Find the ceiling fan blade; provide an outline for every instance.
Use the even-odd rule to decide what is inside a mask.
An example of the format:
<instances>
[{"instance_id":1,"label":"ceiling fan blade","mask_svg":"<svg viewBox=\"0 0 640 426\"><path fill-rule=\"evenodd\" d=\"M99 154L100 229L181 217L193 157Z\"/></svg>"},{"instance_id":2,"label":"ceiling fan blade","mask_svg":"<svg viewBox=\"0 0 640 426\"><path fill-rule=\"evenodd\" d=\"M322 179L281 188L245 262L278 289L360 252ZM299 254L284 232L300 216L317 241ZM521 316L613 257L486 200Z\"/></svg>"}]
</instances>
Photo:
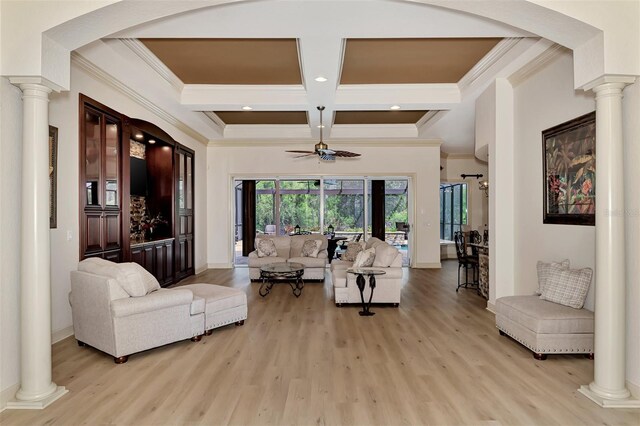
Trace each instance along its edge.
<instances>
[{"instance_id":1,"label":"ceiling fan blade","mask_svg":"<svg viewBox=\"0 0 640 426\"><path fill-rule=\"evenodd\" d=\"M311 156L317 154L314 152L309 153L295 156L292 158L301 158Z\"/></svg>"},{"instance_id":2,"label":"ceiling fan blade","mask_svg":"<svg viewBox=\"0 0 640 426\"><path fill-rule=\"evenodd\" d=\"M347 151L335 151L334 154L337 157L357 157L362 155L360 154Z\"/></svg>"},{"instance_id":3,"label":"ceiling fan blade","mask_svg":"<svg viewBox=\"0 0 640 426\"><path fill-rule=\"evenodd\" d=\"M315 154L315 151L297 150L286 150L285 152L293 153L308 154Z\"/></svg>"}]
</instances>

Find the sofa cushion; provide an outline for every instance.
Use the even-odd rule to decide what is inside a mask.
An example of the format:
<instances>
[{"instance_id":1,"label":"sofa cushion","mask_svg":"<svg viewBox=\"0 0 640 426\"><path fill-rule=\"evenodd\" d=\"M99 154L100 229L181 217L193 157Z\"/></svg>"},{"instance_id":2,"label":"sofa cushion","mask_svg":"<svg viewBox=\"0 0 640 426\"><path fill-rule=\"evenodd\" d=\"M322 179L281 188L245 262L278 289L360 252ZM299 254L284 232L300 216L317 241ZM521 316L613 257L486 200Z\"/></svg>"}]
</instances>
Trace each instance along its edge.
<instances>
[{"instance_id":1,"label":"sofa cushion","mask_svg":"<svg viewBox=\"0 0 640 426\"><path fill-rule=\"evenodd\" d=\"M146 295L152 292L160 289L161 287L157 279L149 272L145 268L140 265L136 263L132 263L136 268L141 276L145 289Z\"/></svg>"},{"instance_id":2,"label":"sofa cushion","mask_svg":"<svg viewBox=\"0 0 640 426\"><path fill-rule=\"evenodd\" d=\"M147 288L138 268L141 267L134 263L116 263L98 258L87 258L78 263L78 270L80 271L115 279L120 287L131 297L140 297L147 295Z\"/></svg>"},{"instance_id":3,"label":"sofa cushion","mask_svg":"<svg viewBox=\"0 0 640 426\"><path fill-rule=\"evenodd\" d=\"M250 257L248 261L249 268L250 267L260 267L266 265L268 265L274 263L280 263L285 262L288 260L286 258L278 257L269 257L257 258L259 257L254 258Z\"/></svg>"},{"instance_id":4,"label":"sofa cushion","mask_svg":"<svg viewBox=\"0 0 640 426\"><path fill-rule=\"evenodd\" d=\"M377 244L374 249L375 251L375 258L372 266L377 267L389 267L393 262L399 252L396 248L386 243L382 244Z\"/></svg>"},{"instance_id":5,"label":"sofa cushion","mask_svg":"<svg viewBox=\"0 0 640 426\"><path fill-rule=\"evenodd\" d=\"M532 331L539 334L571 334L594 333L594 317L593 312L583 309L576 309L540 299L537 295L531 296L515 296L503 297L496 300L496 312Z\"/></svg>"},{"instance_id":6,"label":"sofa cushion","mask_svg":"<svg viewBox=\"0 0 640 426\"><path fill-rule=\"evenodd\" d=\"M332 272L332 276L333 286L335 287L342 288L346 288L347 286L347 270L345 269L337 269L339 270L335 270Z\"/></svg>"},{"instance_id":7,"label":"sofa cushion","mask_svg":"<svg viewBox=\"0 0 640 426\"><path fill-rule=\"evenodd\" d=\"M359 242L352 241L347 244L347 250L343 253L341 257L343 260L353 262L356 258L359 252L364 251L363 243Z\"/></svg>"},{"instance_id":8,"label":"sofa cushion","mask_svg":"<svg viewBox=\"0 0 640 426\"><path fill-rule=\"evenodd\" d=\"M353 263L352 261L346 261L342 259L333 259L330 265L330 270L333 271L339 269L344 269L344 270L348 269L352 267Z\"/></svg>"},{"instance_id":9,"label":"sofa cushion","mask_svg":"<svg viewBox=\"0 0 640 426\"><path fill-rule=\"evenodd\" d=\"M306 240L303 245L301 251L301 256L304 257L317 258L322 241L313 239L315 240Z\"/></svg>"},{"instance_id":10,"label":"sofa cushion","mask_svg":"<svg viewBox=\"0 0 640 426\"><path fill-rule=\"evenodd\" d=\"M259 258L270 257L277 257L278 254L275 243L272 239L262 238L256 240L256 248L257 254Z\"/></svg>"},{"instance_id":11,"label":"sofa cushion","mask_svg":"<svg viewBox=\"0 0 640 426\"><path fill-rule=\"evenodd\" d=\"M323 258L305 257L295 257L290 259L286 262L293 263L298 263L302 264L306 268L324 268L326 265L326 258L322 257Z\"/></svg>"},{"instance_id":12,"label":"sofa cushion","mask_svg":"<svg viewBox=\"0 0 640 426\"><path fill-rule=\"evenodd\" d=\"M537 270L538 282L539 286L537 292L538 295L540 295L543 289L546 284L550 269L552 265L559 266L566 268L570 268L570 262L567 258L561 262L548 262L548 263L540 261L537 262Z\"/></svg>"},{"instance_id":13,"label":"sofa cushion","mask_svg":"<svg viewBox=\"0 0 640 426\"><path fill-rule=\"evenodd\" d=\"M365 246L365 249L375 248L376 245L385 243L383 241L376 237L369 237L371 238L367 239Z\"/></svg>"},{"instance_id":14,"label":"sofa cushion","mask_svg":"<svg viewBox=\"0 0 640 426\"><path fill-rule=\"evenodd\" d=\"M319 251L326 250L328 246L328 242L326 237L322 235L318 234L309 234L307 235L294 235L290 237L291 241L290 245L291 247L290 252L288 257L302 257L302 248L306 240L317 240L321 241L321 246L320 244Z\"/></svg>"},{"instance_id":15,"label":"sofa cushion","mask_svg":"<svg viewBox=\"0 0 640 426\"><path fill-rule=\"evenodd\" d=\"M543 288L540 298L546 300L574 308L579 309L583 307L591 282L593 272L591 268L586 268L577 270L567 269L560 266L556 266L552 265L550 269L546 284Z\"/></svg>"},{"instance_id":16,"label":"sofa cushion","mask_svg":"<svg viewBox=\"0 0 640 426\"><path fill-rule=\"evenodd\" d=\"M283 236L263 235L258 235L256 238L256 248L259 239L269 239L273 240L276 247L277 253L277 257L284 258L289 258L290 254L291 237L287 235Z\"/></svg>"},{"instance_id":17,"label":"sofa cushion","mask_svg":"<svg viewBox=\"0 0 640 426\"><path fill-rule=\"evenodd\" d=\"M358 253L355 261L353 263L353 268L368 267L372 266L375 258L375 248L371 248Z\"/></svg>"}]
</instances>

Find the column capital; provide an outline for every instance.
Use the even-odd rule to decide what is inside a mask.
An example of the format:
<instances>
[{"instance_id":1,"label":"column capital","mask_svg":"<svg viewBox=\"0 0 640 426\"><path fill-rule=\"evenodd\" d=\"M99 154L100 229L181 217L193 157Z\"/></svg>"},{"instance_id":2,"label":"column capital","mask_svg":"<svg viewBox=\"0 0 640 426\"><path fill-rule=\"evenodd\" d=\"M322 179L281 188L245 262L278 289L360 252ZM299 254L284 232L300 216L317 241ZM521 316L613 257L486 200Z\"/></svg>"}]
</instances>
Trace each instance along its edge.
<instances>
[{"instance_id":1,"label":"column capital","mask_svg":"<svg viewBox=\"0 0 640 426\"><path fill-rule=\"evenodd\" d=\"M607 74L600 77L586 84L582 87L584 91L592 90L595 92L597 92L607 85L616 86L614 85L619 85L621 89L628 85L632 84L636 81L636 76L628 75L611 75Z\"/></svg>"},{"instance_id":2,"label":"column capital","mask_svg":"<svg viewBox=\"0 0 640 426\"><path fill-rule=\"evenodd\" d=\"M63 88L50 81L45 78L38 76L15 76L9 78L10 83L17 86L22 90L26 89L24 88L39 90L48 93L54 92L59 93Z\"/></svg>"}]
</instances>

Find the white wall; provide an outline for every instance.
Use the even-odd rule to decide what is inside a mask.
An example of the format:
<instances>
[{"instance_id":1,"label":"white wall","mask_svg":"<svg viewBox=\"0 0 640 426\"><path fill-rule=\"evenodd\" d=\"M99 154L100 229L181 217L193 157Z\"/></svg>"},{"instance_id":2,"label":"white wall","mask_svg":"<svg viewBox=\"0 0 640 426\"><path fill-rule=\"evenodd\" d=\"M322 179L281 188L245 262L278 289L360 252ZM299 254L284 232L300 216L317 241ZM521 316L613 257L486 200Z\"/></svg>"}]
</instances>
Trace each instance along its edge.
<instances>
[{"instance_id":1,"label":"white wall","mask_svg":"<svg viewBox=\"0 0 640 426\"><path fill-rule=\"evenodd\" d=\"M328 141L329 145L337 149L344 149L361 153L362 157L358 159L339 159L332 163L320 163L316 157L296 159L292 155L283 151L287 149L310 149L310 144L293 147L289 146L219 147L211 146L208 151L208 164L209 170L207 175L209 232L208 237L208 263L210 267L222 268L231 266L232 229L233 225L231 194L231 176L308 176L389 175L393 176L414 175L413 185L415 192L414 196L415 213L413 231L415 249L413 262L416 267L440 267L439 234L439 218L438 197L440 149L438 145L433 146L389 147L367 147L356 145L338 145Z\"/></svg>"},{"instance_id":2,"label":"white wall","mask_svg":"<svg viewBox=\"0 0 640 426\"><path fill-rule=\"evenodd\" d=\"M626 217L627 283L627 378L631 385L630 389L636 398L640 399L640 263L637 258L640 251L640 192L637 185L640 180L640 129L640 81L626 88L624 92L623 107L623 127L625 148L625 179L626 183L625 192L627 213Z\"/></svg>"},{"instance_id":3,"label":"white wall","mask_svg":"<svg viewBox=\"0 0 640 426\"><path fill-rule=\"evenodd\" d=\"M72 71L71 91L51 95L50 108L50 124L59 128L58 138L59 142L58 153L58 218L57 229L51 230L52 299L52 330L55 332L66 329L72 325L68 294L70 286L69 273L76 268L79 257L79 197L78 190L79 168L79 140L78 117L80 92L129 117L142 119L154 123L171 135L174 139L195 151L195 171L196 175L195 198L195 234L195 269L201 269L205 263L206 243L203 236L206 235L206 182L205 178L206 162L206 147L162 120L130 99L103 82L94 78L85 71L73 64ZM73 239L67 242L67 234L70 230Z\"/></svg>"},{"instance_id":4,"label":"white wall","mask_svg":"<svg viewBox=\"0 0 640 426\"><path fill-rule=\"evenodd\" d=\"M6 78L0 78L0 242L0 394L0 410L4 407L8 399L16 392L15 385L19 380L20 362L19 352L20 342L20 264L21 192L22 136L22 108L21 93L18 88L10 84Z\"/></svg>"},{"instance_id":5,"label":"white wall","mask_svg":"<svg viewBox=\"0 0 640 426\"><path fill-rule=\"evenodd\" d=\"M515 150L515 170L514 181L518 183L515 195L515 215L516 219L515 236L516 243L515 294L532 294L537 288L536 262L540 259L544 261L570 259L572 268L595 267L595 227L586 226L543 224L543 171L541 131L595 110L595 101L593 95L573 89L573 63L571 53L566 50L561 56L539 72L515 88L515 132L514 136ZM589 309L593 309L593 290L595 283L592 283L586 305Z\"/></svg>"}]
</instances>

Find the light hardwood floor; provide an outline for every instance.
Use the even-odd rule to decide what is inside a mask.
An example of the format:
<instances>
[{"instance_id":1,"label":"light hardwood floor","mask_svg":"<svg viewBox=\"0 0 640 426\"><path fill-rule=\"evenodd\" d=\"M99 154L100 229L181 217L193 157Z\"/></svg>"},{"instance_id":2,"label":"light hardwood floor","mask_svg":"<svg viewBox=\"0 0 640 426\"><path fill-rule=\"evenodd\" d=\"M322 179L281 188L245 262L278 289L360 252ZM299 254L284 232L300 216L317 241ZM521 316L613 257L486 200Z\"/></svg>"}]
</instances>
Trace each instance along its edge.
<instances>
[{"instance_id":1,"label":"light hardwood floor","mask_svg":"<svg viewBox=\"0 0 640 426\"><path fill-rule=\"evenodd\" d=\"M69 388L70 393L43 411L8 410L0 414L1 425L82 424L162 425L167 424L225 424L246 425L317 424L378 425L423 424L561 425L612 424L640 425L640 411L601 409L575 390L592 379L592 362L581 356L551 356L545 361L536 361L527 349L496 332L493 315L484 308L486 302L469 289L455 294L456 262L444 262L443 270L406 270L401 307L374 307L375 317L361 318L355 306L338 308L333 304L331 283L308 283L298 300L287 285L277 285L267 298L258 297L258 283L248 284L248 269L211 270L184 281L214 283L241 288L248 293L249 315L244 327L227 326L196 343L185 341L131 356L128 363L115 366L111 357L90 348L79 348L71 337L53 346L54 381Z\"/></svg>"}]
</instances>

